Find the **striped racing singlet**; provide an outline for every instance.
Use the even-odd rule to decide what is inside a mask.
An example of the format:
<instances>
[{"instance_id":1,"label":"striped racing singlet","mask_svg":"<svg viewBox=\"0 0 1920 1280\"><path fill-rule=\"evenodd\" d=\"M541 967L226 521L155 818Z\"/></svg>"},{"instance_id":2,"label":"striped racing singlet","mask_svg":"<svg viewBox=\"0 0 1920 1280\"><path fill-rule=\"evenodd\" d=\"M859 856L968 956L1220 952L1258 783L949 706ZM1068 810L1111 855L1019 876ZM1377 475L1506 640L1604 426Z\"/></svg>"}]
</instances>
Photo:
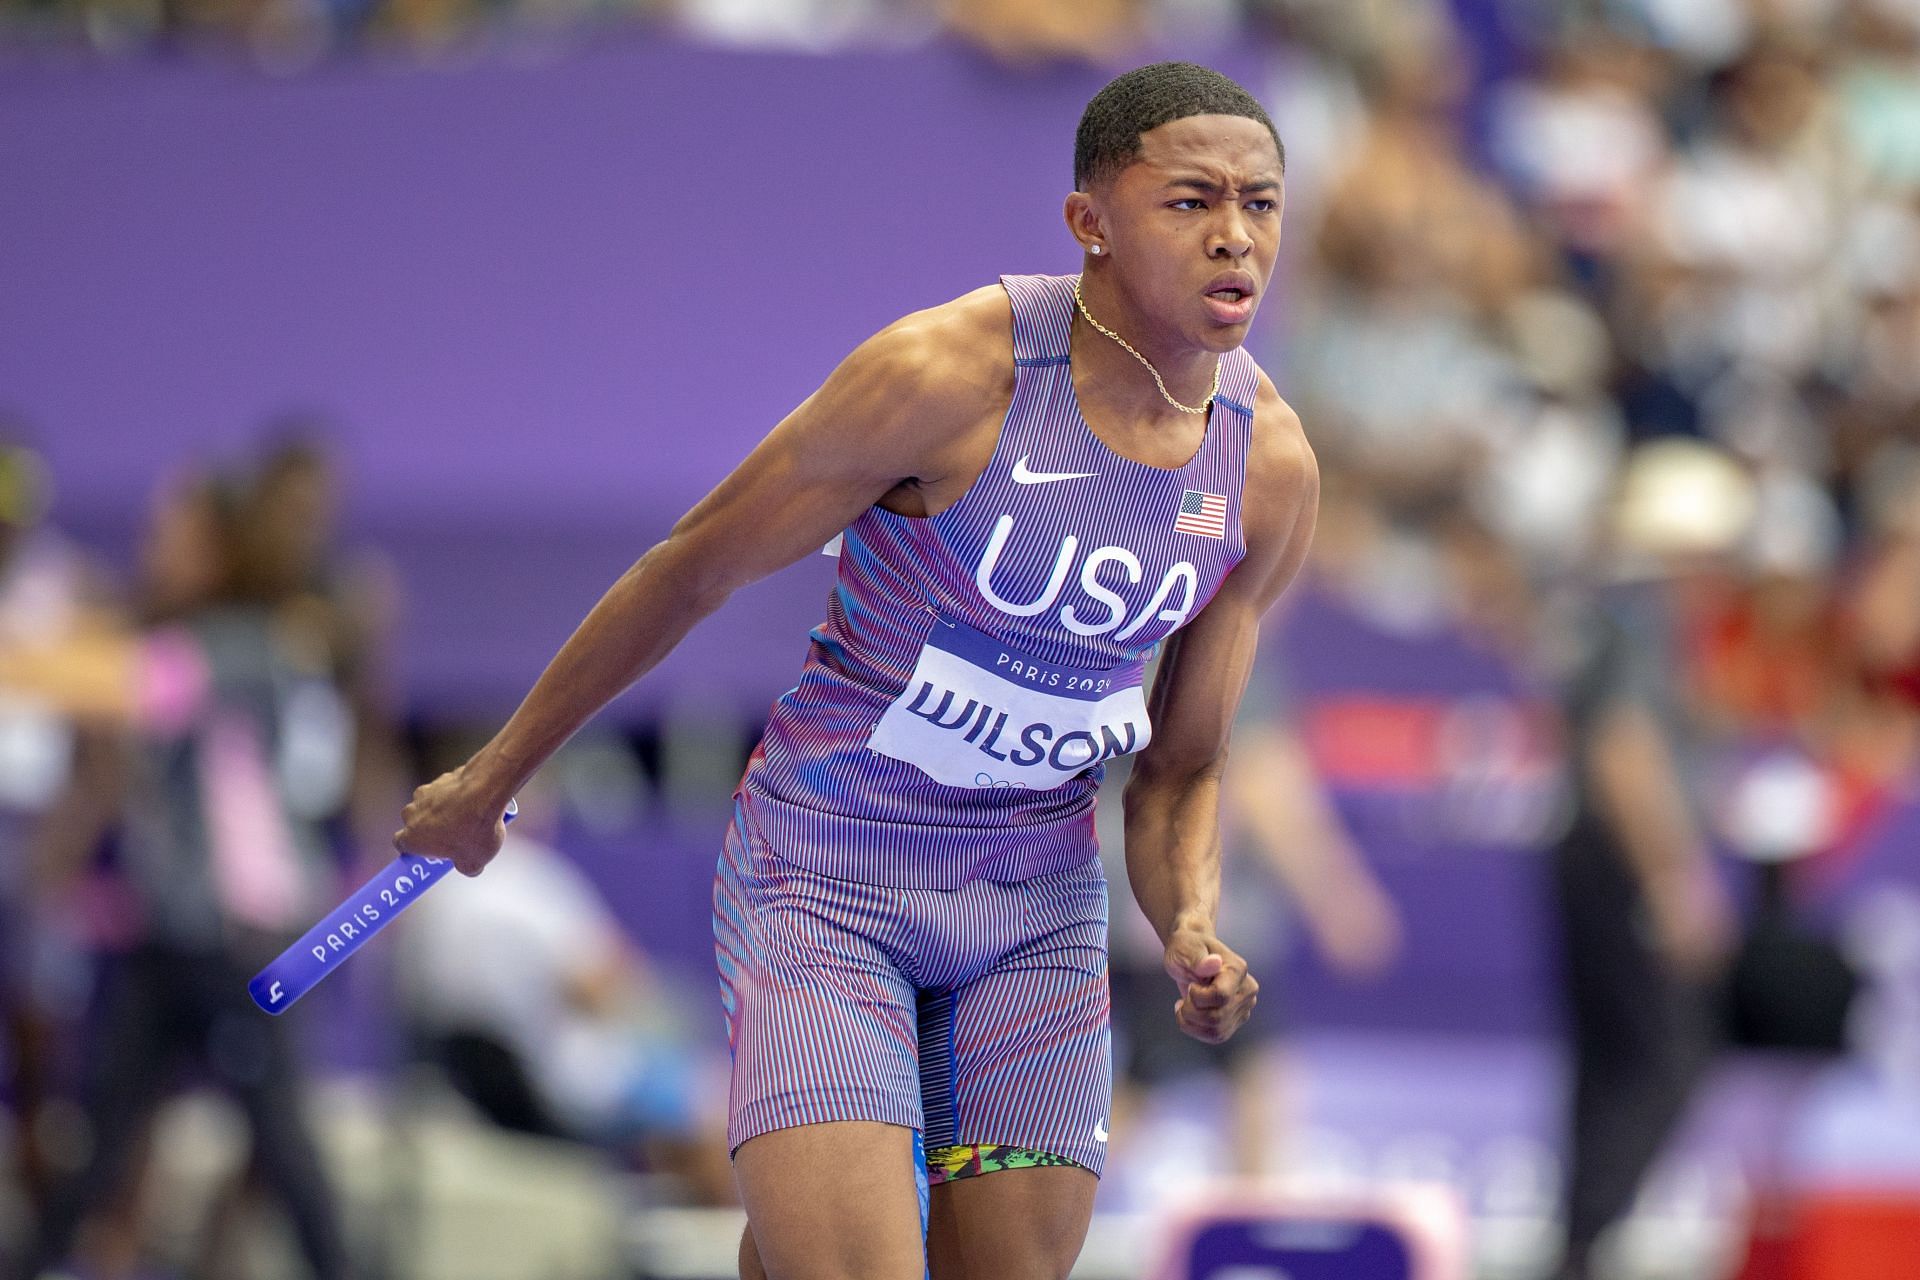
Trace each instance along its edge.
<instances>
[{"instance_id":1,"label":"striped racing singlet","mask_svg":"<svg viewBox=\"0 0 1920 1280\"><path fill-rule=\"evenodd\" d=\"M1068 352L1075 277L1009 276L1001 280L1012 302L1015 384L994 456L964 497L936 516L915 519L872 506L846 529L826 620L814 630L799 684L777 700L741 783L743 806L774 852L793 865L836 878L907 888L951 888L974 879L1016 881L1073 867L1094 856L1093 801L1106 758L1143 747L1150 736L1140 685L1142 666L1156 644L1199 612L1244 553L1239 509L1259 370L1244 349L1226 354L1204 441L1184 467L1152 467L1113 453L1085 424L1073 386Z\"/></svg>"}]
</instances>

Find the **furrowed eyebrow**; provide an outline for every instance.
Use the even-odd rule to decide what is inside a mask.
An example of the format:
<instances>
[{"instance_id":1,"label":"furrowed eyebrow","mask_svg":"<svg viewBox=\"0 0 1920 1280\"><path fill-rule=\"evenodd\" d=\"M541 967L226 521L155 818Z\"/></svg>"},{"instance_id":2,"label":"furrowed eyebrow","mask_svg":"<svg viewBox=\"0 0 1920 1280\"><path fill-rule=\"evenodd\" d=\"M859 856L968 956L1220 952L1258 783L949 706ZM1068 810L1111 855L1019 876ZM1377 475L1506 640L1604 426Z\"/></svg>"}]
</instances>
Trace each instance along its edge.
<instances>
[{"instance_id":1,"label":"furrowed eyebrow","mask_svg":"<svg viewBox=\"0 0 1920 1280\"><path fill-rule=\"evenodd\" d=\"M1181 187L1194 189L1209 195L1216 194L1223 189L1220 185L1210 180L1192 176L1172 178L1168 183L1168 187ZM1279 190L1279 183L1272 179L1261 179L1247 184L1239 189L1242 195L1263 195L1275 193Z\"/></svg>"}]
</instances>

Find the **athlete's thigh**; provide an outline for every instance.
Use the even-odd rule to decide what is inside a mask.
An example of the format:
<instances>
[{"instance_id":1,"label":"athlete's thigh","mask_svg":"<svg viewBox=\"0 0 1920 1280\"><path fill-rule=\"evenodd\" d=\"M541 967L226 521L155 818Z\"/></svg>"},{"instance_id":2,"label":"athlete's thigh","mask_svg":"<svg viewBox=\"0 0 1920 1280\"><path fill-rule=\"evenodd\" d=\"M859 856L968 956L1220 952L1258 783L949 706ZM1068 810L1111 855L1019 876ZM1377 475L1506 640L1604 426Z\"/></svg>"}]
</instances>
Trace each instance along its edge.
<instances>
[{"instance_id":1,"label":"athlete's thigh","mask_svg":"<svg viewBox=\"0 0 1920 1280\"><path fill-rule=\"evenodd\" d=\"M769 853L747 820L737 814L714 888L716 948L732 1061L728 1149L777 1130L847 1121L865 1121L916 1129L922 1124L916 1045L915 990L899 968L897 895L885 889L809 875Z\"/></svg>"},{"instance_id":2,"label":"athlete's thigh","mask_svg":"<svg viewBox=\"0 0 1920 1280\"><path fill-rule=\"evenodd\" d=\"M1068 1275L1087 1235L1098 1178L1088 1170L1070 1166L1013 1168L943 1183L931 1189L926 1256L933 1280L1060 1280Z\"/></svg>"},{"instance_id":3,"label":"athlete's thigh","mask_svg":"<svg viewBox=\"0 0 1920 1280\"><path fill-rule=\"evenodd\" d=\"M937 1182L1029 1163L1076 1165L1098 1176L1104 1164L1112 1077L1111 1020L1107 970L1105 886L1097 864L1029 883L1024 910L1029 923L1026 940L1002 956L990 970L948 994L945 1008L923 995L921 1007L921 1074L929 1158L953 1146L980 1148L982 1160L950 1160L934 1171ZM994 1148L1014 1148L1009 1161L992 1158Z\"/></svg>"},{"instance_id":4,"label":"athlete's thigh","mask_svg":"<svg viewBox=\"0 0 1920 1280\"><path fill-rule=\"evenodd\" d=\"M735 1154L735 1172L749 1220L749 1240L743 1244L742 1274L751 1278L755 1261L771 1280L921 1280L925 1266L911 1129L893 1125L855 1121L804 1125L763 1134L744 1143Z\"/></svg>"}]
</instances>

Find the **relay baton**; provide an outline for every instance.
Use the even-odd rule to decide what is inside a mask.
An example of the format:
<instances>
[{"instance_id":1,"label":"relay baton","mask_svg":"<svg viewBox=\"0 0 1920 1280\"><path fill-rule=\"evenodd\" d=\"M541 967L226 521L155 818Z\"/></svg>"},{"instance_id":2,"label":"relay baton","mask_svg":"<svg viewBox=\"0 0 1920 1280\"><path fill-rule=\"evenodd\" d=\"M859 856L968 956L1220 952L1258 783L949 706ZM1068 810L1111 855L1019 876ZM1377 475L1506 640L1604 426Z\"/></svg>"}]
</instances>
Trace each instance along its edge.
<instances>
[{"instance_id":1,"label":"relay baton","mask_svg":"<svg viewBox=\"0 0 1920 1280\"><path fill-rule=\"evenodd\" d=\"M425 891L454 868L453 860L402 853L260 972L249 982L248 991L261 1010L277 1015L287 1010ZM510 824L518 814L517 804L510 800L503 818Z\"/></svg>"}]
</instances>

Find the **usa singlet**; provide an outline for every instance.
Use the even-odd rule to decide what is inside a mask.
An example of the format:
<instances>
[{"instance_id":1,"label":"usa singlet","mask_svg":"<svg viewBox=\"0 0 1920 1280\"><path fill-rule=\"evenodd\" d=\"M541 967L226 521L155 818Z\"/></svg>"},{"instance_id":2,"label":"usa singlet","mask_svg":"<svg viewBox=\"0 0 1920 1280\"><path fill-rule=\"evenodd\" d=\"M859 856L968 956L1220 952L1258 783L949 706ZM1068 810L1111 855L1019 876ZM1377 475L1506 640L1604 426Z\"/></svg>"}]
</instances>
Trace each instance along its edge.
<instances>
[{"instance_id":1,"label":"usa singlet","mask_svg":"<svg viewBox=\"0 0 1920 1280\"><path fill-rule=\"evenodd\" d=\"M870 507L845 532L827 617L814 631L799 683L774 704L766 731L743 776L741 800L756 828L787 863L832 877L892 887L950 889L972 880L1017 881L1073 868L1094 855L1093 804L1105 760L1146 747L1151 731L1140 681L1153 646L1201 611L1244 552L1240 504L1259 374L1252 357L1237 349L1223 357L1219 390L1200 449L1180 468L1156 468L1115 454L1090 430L1080 412L1068 361L1075 277L1008 276L1001 279L1012 303L1015 385L995 453L968 493L939 515L917 519Z\"/></svg>"},{"instance_id":2,"label":"usa singlet","mask_svg":"<svg viewBox=\"0 0 1920 1280\"><path fill-rule=\"evenodd\" d=\"M1202 446L1183 467L1161 470L1117 456L1084 424L1071 382L1068 350L1073 278L1005 277L1014 319L1015 389L991 463L965 496L941 514L920 520L870 508L846 532L827 620L815 630L801 681L775 704L768 729L743 778L715 883L716 955L732 1057L729 1149L779 1128L835 1121L880 1121L922 1133L926 1183L1006 1168L1065 1163L1102 1172L1112 1091L1106 895L1091 811L1105 761L1150 741L1141 670L1152 646L1199 611L1244 552L1238 511L1258 370L1242 351L1228 354Z\"/></svg>"}]
</instances>

